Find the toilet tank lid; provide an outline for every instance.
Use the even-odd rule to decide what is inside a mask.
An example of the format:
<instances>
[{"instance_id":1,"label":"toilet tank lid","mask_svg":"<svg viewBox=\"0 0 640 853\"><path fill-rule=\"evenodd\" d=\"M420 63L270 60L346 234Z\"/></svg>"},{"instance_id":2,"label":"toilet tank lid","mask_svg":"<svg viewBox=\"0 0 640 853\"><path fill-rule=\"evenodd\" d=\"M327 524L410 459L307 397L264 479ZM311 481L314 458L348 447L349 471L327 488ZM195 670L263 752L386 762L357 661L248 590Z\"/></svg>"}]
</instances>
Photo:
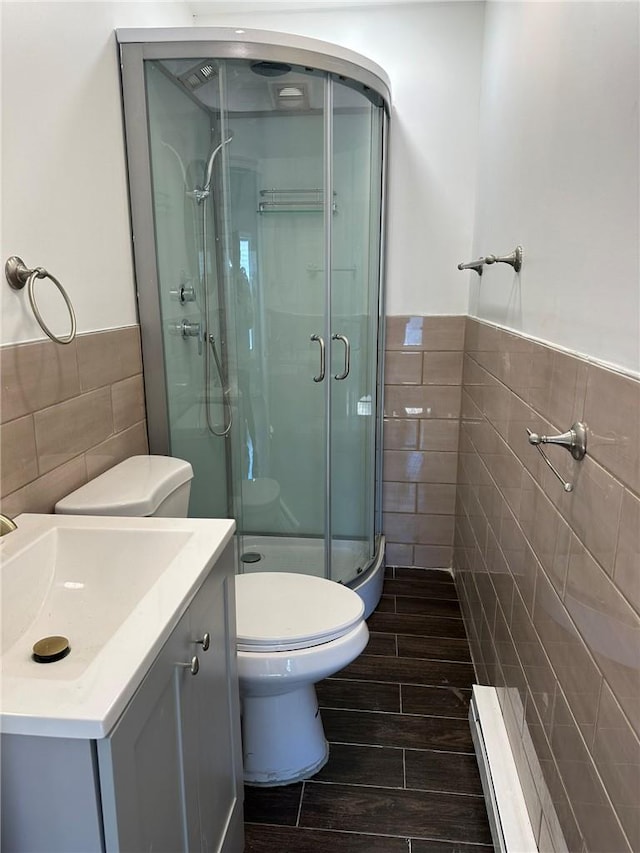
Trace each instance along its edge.
<instances>
[{"instance_id":1,"label":"toilet tank lid","mask_svg":"<svg viewBox=\"0 0 640 853\"><path fill-rule=\"evenodd\" d=\"M55 506L55 513L141 517L151 515L170 494L193 478L193 470L191 464L183 460L163 456L142 455L129 457L57 502Z\"/></svg>"}]
</instances>

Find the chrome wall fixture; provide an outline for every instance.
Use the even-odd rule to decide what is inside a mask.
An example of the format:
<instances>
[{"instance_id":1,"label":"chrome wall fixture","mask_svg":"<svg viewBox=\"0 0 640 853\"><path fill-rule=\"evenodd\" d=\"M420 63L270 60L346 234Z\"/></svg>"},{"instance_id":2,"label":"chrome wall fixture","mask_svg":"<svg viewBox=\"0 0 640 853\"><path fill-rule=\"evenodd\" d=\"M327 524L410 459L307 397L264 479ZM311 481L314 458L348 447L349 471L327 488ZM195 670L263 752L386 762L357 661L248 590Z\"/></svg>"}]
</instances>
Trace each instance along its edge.
<instances>
[{"instance_id":1,"label":"chrome wall fixture","mask_svg":"<svg viewBox=\"0 0 640 853\"><path fill-rule=\"evenodd\" d=\"M581 461L587 453L587 429L585 424L581 422L575 422L567 432L554 436L546 436L535 433L527 428L529 443L535 446L542 456L545 462L562 484L565 492L572 492L574 487L571 483L565 481L561 475L545 454L542 448L542 444L553 444L561 446L568 450L576 461Z\"/></svg>"},{"instance_id":2,"label":"chrome wall fixture","mask_svg":"<svg viewBox=\"0 0 640 853\"><path fill-rule=\"evenodd\" d=\"M345 345L344 367L343 371L334 375L334 379L341 381L347 378L350 372L350 362L351 346L347 337L339 333L332 334L332 340L339 340Z\"/></svg>"},{"instance_id":3,"label":"chrome wall fixture","mask_svg":"<svg viewBox=\"0 0 640 853\"><path fill-rule=\"evenodd\" d=\"M485 259L483 258L478 259L478 260L466 263L462 263L458 264L458 270L466 270L468 269L473 270L478 273L479 276L482 276Z\"/></svg>"},{"instance_id":4,"label":"chrome wall fixture","mask_svg":"<svg viewBox=\"0 0 640 853\"><path fill-rule=\"evenodd\" d=\"M261 200L258 205L258 213L281 212L297 213L314 212L324 212L324 188L317 188L305 189L301 188L293 189L271 189L260 189ZM333 214L337 212L336 192L333 192L332 207Z\"/></svg>"},{"instance_id":5,"label":"chrome wall fixture","mask_svg":"<svg viewBox=\"0 0 640 853\"><path fill-rule=\"evenodd\" d=\"M344 345L345 349L344 358L344 366L343 371L334 375L335 380L341 381L347 378L350 372L351 346L349 339L341 333L334 333L331 338L334 341L341 341ZM319 334L315 334L310 337L310 341L318 343L320 348L320 370L318 375L313 377L313 381L317 383L321 382L325 379L326 371L326 349L324 339Z\"/></svg>"},{"instance_id":6,"label":"chrome wall fixture","mask_svg":"<svg viewBox=\"0 0 640 853\"><path fill-rule=\"evenodd\" d=\"M482 275L484 265L492 265L498 263L504 263L512 266L515 272L520 272L522 267L523 251L522 246L518 245L513 251L508 254L502 256L491 254L471 262L458 264L458 270L464 270L471 269L478 273L478 275Z\"/></svg>"},{"instance_id":7,"label":"chrome wall fixture","mask_svg":"<svg viewBox=\"0 0 640 853\"><path fill-rule=\"evenodd\" d=\"M318 343L320 348L320 370L317 376L313 376L313 381L317 383L322 382L325 377L325 366L326 362L325 349L325 345L323 337L317 334L313 334L310 338L310 341Z\"/></svg>"},{"instance_id":8,"label":"chrome wall fixture","mask_svg":"<svg viewBox=\"0 0 640 853\"><path fill-rule=\"evenodd\" d=\"M30 305L36 320L47 336L54 342L62 345L71 343L76 337L76 317L70 298L60 282L49 272L40 266L32 269L27 268L22 259L17 256L10 256L5 264L5 274L8 284L15 290L22 290L26 284ZM64 337L56 336L48 327L43 319L36 302L34 290L36 279L48 278L56 286L63 298L69 312L71 325L69 334Z\"/></svg>"}]
</instances>

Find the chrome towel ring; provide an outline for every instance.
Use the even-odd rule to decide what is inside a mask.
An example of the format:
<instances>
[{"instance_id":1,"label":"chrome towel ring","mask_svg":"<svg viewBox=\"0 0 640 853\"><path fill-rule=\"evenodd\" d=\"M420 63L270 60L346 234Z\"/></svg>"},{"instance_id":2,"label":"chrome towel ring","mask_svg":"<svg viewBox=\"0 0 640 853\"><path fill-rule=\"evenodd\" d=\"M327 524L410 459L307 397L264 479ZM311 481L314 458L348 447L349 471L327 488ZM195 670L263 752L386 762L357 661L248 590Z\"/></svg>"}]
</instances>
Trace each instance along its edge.
<instances>
[{"instance_id":1,"label":"chrome towel ring","mask_svg":"<svg viewBox=\"0 0 640 853\"><path fill-rule=\"evenodd\" d=\"M62 285L52 274L42 267L36 267L32 269L27 268L22 259L17 256L11 256L5 263L5 273L7 281L14 290L22 290L26 284L30 304L34 315L38 323L47 336L53 341L59 344L70 344L76 337L76 317L70 298ZM36 279L48 278L58 289L64 300L70 315L71 325L69 334L64 337L56 336L48 327L43 319L36 302L34 289Z\"/></svg>"}]
</instances>

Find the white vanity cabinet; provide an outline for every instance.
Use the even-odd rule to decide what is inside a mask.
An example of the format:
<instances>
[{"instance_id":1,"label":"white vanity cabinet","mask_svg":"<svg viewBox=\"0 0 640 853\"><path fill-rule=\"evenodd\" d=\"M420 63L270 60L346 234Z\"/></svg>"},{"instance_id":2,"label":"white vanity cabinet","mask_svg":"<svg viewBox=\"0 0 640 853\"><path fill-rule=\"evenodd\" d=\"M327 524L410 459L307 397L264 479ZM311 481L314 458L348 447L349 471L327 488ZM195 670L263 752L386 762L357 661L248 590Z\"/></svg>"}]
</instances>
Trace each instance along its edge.
<instances>
[{"instance_id":1,"label":"white vanity cabinet","mask_svg":"<svg viewBox=\"0 0 640 853\"><path fill-rule=\"evenodd\" d=\"M242 849L242 777L238 727L239 715L235 653L235 608L233 566L226 572L220 563L209 576L158 656L131 702L109 737L97 743L106 851L202 851L206 853L239 853ZM221 559L231 560L230 546Z\"/></svg>"},{"instance_id":2,"label":"white vanity cabinet","mask_svg":"<svg viewBox=\"0 0 640 853\"><path fill-rule=\"evenodd\" d=\"M3 850L17 852L65 853L98 851L136 853L141 851L239 853L244 849L242 800L243 796L236 659L235 602L233 546L230 542L160 650L108 737L94 740L3 735Z\"/></svg>"}]
</instances>

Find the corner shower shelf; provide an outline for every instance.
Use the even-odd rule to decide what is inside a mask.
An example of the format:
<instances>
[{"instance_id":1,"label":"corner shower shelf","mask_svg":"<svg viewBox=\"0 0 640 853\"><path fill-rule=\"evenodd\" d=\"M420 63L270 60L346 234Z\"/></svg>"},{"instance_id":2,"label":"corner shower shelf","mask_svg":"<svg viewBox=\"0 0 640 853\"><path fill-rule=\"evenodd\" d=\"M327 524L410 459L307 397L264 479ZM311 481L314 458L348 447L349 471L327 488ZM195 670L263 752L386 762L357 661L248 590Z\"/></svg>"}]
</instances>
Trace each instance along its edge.
<instances>
[{"instance_id":1,"label":"corner shower shelf","mask_svg":"<svg viewBox=\"0 0 640 853\"><path fill-rule=\"evenodd\" d=\"M273 189L260 190L261 199L258 205L259 214L268 213L307 213L322 212L324 208L324 192L322 188L304 189ZM334 215L337 211L336 193L333 192L332 209Z\"/></svg>"}]
</instances>

